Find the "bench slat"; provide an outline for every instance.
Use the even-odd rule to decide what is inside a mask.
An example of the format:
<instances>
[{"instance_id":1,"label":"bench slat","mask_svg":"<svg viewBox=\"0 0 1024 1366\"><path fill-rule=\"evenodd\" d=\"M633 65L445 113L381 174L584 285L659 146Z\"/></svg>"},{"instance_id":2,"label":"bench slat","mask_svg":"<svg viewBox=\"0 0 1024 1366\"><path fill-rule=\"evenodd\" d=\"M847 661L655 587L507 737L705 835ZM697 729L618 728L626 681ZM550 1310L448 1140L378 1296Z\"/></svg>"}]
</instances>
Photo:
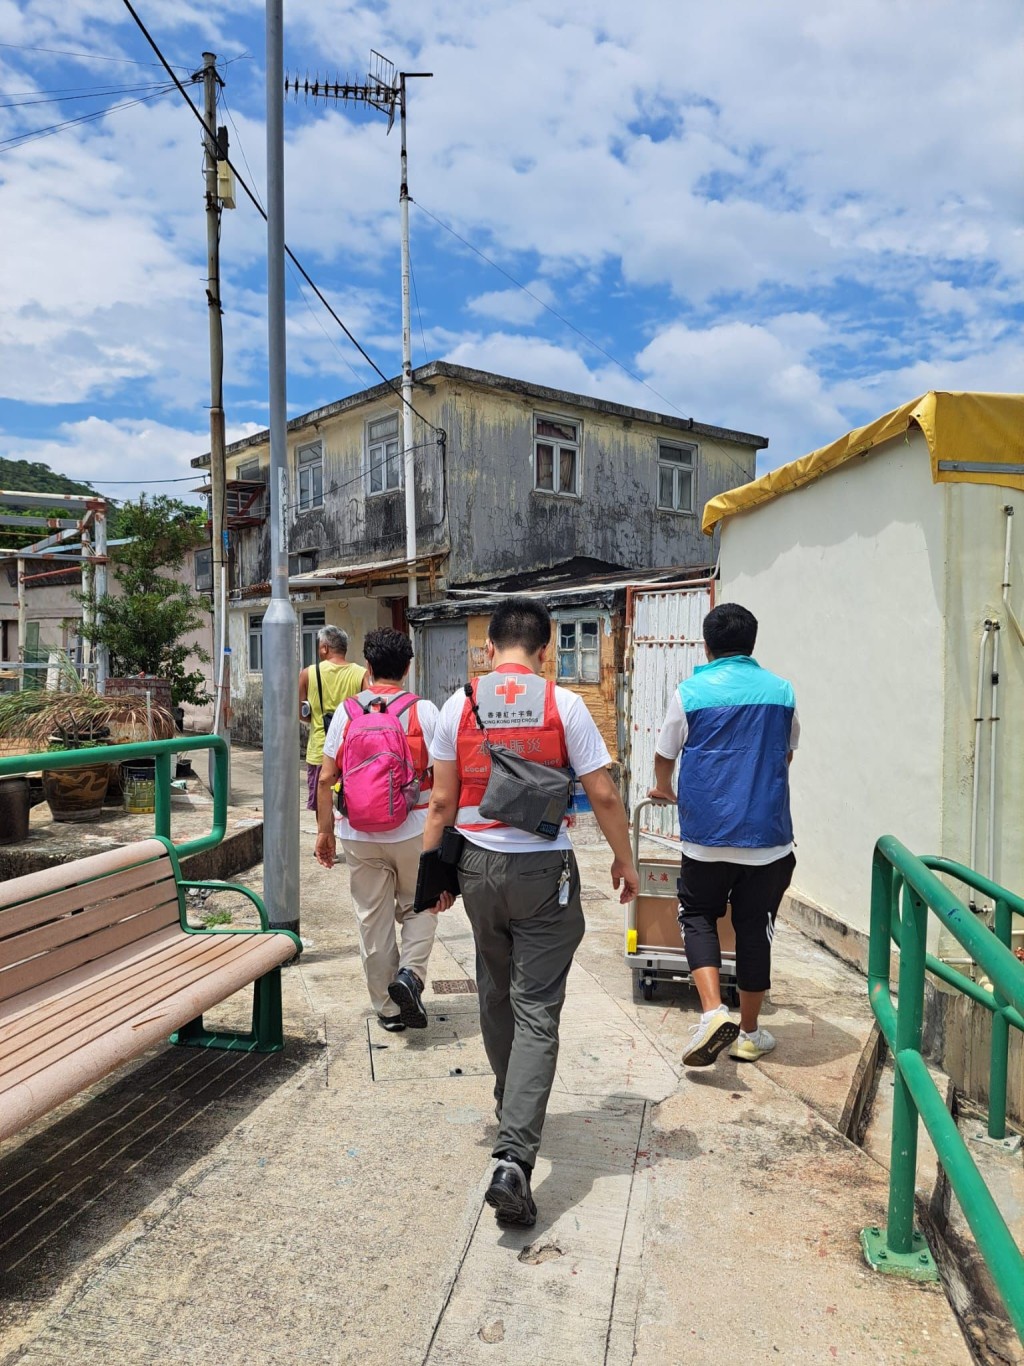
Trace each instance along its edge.
<instances>
[{"instance_id":1,"label":"bench slat","mask_svg":"<svg viewBox=\"0 0 1024 1366\"><path fill-rule=\"evenodd\" d=\"M173 883L164 882L142 888L125 895L100 902L90 908L0 942L0 981L5 971L40 954L47 954L63 945L81 945L83 962L95 956L88 953L88 939L98 931L119 923L127 922L146 911L162 909L165 913L165 923L179 923L177 890Z\"/></svg>"},{"instance_id":2,"label":"bench slat","mask_svg":"<svg viewBox=\"0 0 1024 1366\"><path fill-rule=\"evenodd\" d=\"M130 1024L136 1028L151 1017L162 1018L166 1013L166 1001L193 986L222 976L226 969L237 970L244 959L260 959L264 952L257 935L224 935L225 949L216 963L201 961L189 968L179 969L175 977L156 984L125 984L124 996L114 1008L101 1008L90 1016L71 1014L40 1037L31 1040L0 1066L0 1094L75 1053L124 1024ZM242 971L246 983L256 974L250 973L246 964Z\"/></svg>"},{"instance_id":3,"label":"bench slat","mask_svg":"<svg viewBox=\"0 0 1024 1366\"><path fill-rule=\"evenodd\" d=\"M170 858L165 858L140 864L84 884L75 884L52 893L38 900L10 906L0 911L0 951L4 940L32 928L54 921L139 888L160 883L175 885Z\"/></svg>"},{"instance_id":4,"label":"bench slat","mask_svg":"<svg viewBox=\"0 0 1024 1366\"><path fill-rule=\"evenodd\" d=\"M105 1077L123 1063L165 1039L168 1033L202 1014L208 1008L295 955L295 944L283 935L263 933L236 937L249 940L259 948L243 955L232 953L223 967L165 1001L160 1011L145 1012L137 1019L106 1030L102 1035L7 1091L0 1112L0 1140L11 1135L68 1098Z\"/></svg>"},{"instance_id":5,"label":"bench slat","mask_svg":"<svg viewBox=\"0 0 1024 1366\"><path fill-rule=\"evenodd\" d=\"M188 959L190 939L198 937L181 934L176 926L150 936L140 944L131 945L107 956L102 961L65 974L57 983L44 984L0 1006L0 1039L15 1038L19 1031L38 1021L44 1021L66 1009L88 1009L94 1000L115 999L120 989L121 972L140 973L173 970L174 964ZM212 945L214 936L206 936L201 942Z\"/></svg>"},{"instance_id":6,"label":"bench slat","mask_svg":"<svg viewBox=\"0 0 1024 1366\"><path fill-rule=\"evenodd\" d=\"M103 957L112 950L145 937L168 924L167 906L163 906L147 912L98 932L85 939L68 944L0 972L0 1000L6 1000L43 982L51 980L86 963Z\"/></svg>"},{"instance_id":7,"label":"bench slat","mask_svg":"<svg viewBox=\"0 0 1024 1366\"><path fill-rule=\"evenodd\" d=\"M149 991L158 991L177 974L213 968L220 957L232 950L217 943L217 936L198 937L181 935L173 940L160 937L160 948L147 956L126 962L114 977L104 979L101 989L91 990L88 985L54 995L43 1007L31 1010L10 1024L0 1024L0 1073L15 1054L36 1039L57 1033L70 1021L87 1023L98 1014L105 1018L129 999L135 999Z\"/></svg>"},{"instance_id":8,"label":"bench slat","mask_svg":"<svg viewBox=\"0 0 1024 1366\"><path fill-rule=\"evenodd\" d=\"M0 909L29 900L38 900L52 893L152 859L169 859L165 846L157 839L146 839L81 859L10 879L0 884Z\"/></svg>"}]
</instances>

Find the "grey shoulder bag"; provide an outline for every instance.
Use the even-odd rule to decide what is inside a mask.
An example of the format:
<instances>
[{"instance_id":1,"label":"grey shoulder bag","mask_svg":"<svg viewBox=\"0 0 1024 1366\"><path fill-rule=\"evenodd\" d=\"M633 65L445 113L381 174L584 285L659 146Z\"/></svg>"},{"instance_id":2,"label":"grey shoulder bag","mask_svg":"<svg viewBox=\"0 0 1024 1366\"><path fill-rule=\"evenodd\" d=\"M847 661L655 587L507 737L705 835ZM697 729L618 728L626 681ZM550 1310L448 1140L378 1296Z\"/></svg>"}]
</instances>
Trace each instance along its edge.
<instances>
[{"instance_id":1,"label":"grey shoulder bag","mask_svg":"<svg viewBox=\"0 0 1024 1366\"><path fill-rule=\"evenodd\" d=\"M571 802L573 775L570 769L539 764L526 759L512 749L490 742L473 695L472 685L467 683L464 688L491 762L491 772L478 810L483 817L547 840L556 840Z\"/></svg>"}]
</instances>

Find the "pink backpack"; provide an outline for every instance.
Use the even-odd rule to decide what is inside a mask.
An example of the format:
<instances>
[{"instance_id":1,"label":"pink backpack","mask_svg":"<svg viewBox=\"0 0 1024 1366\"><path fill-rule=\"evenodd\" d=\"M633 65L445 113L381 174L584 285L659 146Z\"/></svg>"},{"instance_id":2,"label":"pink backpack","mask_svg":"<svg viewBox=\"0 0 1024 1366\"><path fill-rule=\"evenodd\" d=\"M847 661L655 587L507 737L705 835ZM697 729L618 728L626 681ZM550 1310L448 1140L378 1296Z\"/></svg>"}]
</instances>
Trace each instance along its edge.
<instances>
[{"instance_id":1,"label":"pink backpack","mask_svg":"<svg viewBox=\"0 0 1024 1366\"><path fill-rule=\"evenodd\" d=\"M348 720L343 739L341 761L343 811L352 827L362 833L382 833L396 830L418 803L420 787L402 717L418 700L414 694L406 693L390 697L364 692L343 702Z\"/></svg>"}]
</instances>

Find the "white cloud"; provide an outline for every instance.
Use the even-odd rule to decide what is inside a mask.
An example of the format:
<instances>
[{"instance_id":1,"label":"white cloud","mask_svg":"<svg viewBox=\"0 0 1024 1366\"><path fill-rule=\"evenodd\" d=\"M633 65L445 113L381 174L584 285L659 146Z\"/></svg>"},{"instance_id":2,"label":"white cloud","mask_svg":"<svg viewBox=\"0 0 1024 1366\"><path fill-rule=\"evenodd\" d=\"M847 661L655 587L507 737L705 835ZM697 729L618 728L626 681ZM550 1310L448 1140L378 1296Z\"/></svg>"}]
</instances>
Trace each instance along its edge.
<instances>
[{"instance_id":1,"label":"white cloud","mask_svg":"<svg viewBox=\"0 0 1024 1366\"><path fill-rule=\"evenodd\" d=\"M205 475L190 468L191 458L209 451L209 432L180 429L162 423L130 419L108 420L94 417L58 425L52 437L27 439L5 434L2 438L5 457L15 460L39 461L76 480L93 483L101 494L117 500L136 498L140 492L163 493L189 501L199 501L190 491L202 483ZM258 423L233 423L228 426L228 443L261 429Z\"/></svg>"},{"instance_id":2,"label":"white cloud","mask_svg":"<svg viewBox=\"0 0 1024 1366\"><path fill-rule=\"evenodd\" d=\"M481 317L512 325L527 325L536 321L545 312L544 305L551 305L555 302L553 291L546 281L535 280L528 285L531 294L517 288L487 292L469 299L466 306L469 311Z\"/></svg>"}]
</instances>

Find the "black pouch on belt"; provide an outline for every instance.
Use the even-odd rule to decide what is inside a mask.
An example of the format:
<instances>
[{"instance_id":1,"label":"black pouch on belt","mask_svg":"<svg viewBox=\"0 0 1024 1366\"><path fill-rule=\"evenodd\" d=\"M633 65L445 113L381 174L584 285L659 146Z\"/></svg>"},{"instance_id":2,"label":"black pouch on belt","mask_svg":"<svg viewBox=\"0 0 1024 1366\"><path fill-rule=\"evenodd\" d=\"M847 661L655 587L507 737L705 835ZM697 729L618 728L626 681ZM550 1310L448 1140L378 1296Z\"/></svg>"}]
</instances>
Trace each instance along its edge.
<instances>
[{"instance_id":1,"label":"black pouch on belt","mask_svg":"<svg viewBox=\"0 0 1024 1366\"><path fill-rule=\"evenodd\" d=\"M473 698L471 684L464 686L478 726L484 734L486 747L491 761L491 772L478 809L483 817L545 839L556 840L571 802L573 776L570 770L535 763L524 758L513 750L490 742Z\"/></svg>"}]
</instances>

